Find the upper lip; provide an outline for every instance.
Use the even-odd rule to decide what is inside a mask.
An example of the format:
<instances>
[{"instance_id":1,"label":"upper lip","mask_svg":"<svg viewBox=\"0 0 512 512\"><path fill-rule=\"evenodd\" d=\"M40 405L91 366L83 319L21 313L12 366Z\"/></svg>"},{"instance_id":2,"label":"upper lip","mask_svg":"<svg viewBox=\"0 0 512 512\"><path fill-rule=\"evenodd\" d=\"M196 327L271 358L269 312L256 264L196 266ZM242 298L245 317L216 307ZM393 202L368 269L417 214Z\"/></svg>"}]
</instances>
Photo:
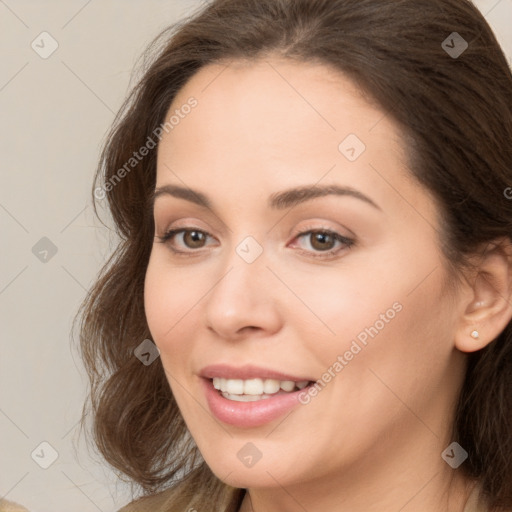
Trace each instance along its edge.
<instances>
[{"instance_id":1,"label":"upper lip","mask_svg":"<svg viewBox=\"0 0 512 512\"><path fill-rule=\"evenodd\" d=\"M246 365L237 367L226 364L215 364L213 365L208 365L201 370L199 375L204 378L210 379L215 378L238 379L246 380L255 378L268 379L273 379L281 381L295 381L293 382L309 381L314 380L307 377L301 376L295 376L270 369L251 365Z\"/></svg>"}]
</instances>

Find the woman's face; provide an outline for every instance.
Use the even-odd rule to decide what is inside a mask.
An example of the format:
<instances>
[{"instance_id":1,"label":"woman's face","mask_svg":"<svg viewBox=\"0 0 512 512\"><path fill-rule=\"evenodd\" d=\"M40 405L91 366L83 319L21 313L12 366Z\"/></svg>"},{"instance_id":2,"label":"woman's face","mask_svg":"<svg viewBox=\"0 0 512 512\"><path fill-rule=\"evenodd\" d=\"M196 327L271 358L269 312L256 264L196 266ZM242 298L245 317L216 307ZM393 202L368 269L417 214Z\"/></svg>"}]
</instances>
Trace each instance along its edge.
<instances>
[{"instance_id":1,"label":"woman's face","mask_svg":"<svg viewBox=\"0 0 512 512\"><path fill-rule=\"evenodd\" d=\"M420 478L434 466L446 465L439 455L451 441L446 432L463 370L461 354L455 350L456 303L448 292L447 275L440 250L437 210L427 191L410 179L397 126L379 109L369 104L346 77L324 66L273 59L211 66L201 69L178 94L166 117L177 116L159 144L154 212L156 235L146 276L145 301L147 319L170 385L184 419L206 461L218 477L236 487L305 489L308 482L360 477L378 472L411 469L406 478ZM179 231L162 243L161 239L171 230Z\"/></svg>"}]
</instances>

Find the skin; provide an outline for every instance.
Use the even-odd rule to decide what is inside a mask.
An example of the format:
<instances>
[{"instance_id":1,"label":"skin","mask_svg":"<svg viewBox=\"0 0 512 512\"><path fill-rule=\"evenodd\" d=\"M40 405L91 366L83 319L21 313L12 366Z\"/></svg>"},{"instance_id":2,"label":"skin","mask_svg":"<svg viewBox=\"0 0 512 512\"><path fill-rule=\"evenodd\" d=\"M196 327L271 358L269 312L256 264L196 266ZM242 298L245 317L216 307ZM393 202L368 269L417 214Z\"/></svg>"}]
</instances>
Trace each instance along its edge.
<instances>
[{"instance_id":1,"label":"skin","mask_svg":"<svg viewBox=\"0 0 512 512\"><path fill-rule=\"evenodd\" d=\"M512 315L506 299L510 294L507 257L498 248L479 261L489 278L464 282L455 292L450 286L448 269L440 249L438 209L430 193L410 178L398 126L377 107L369 103L347 77L323 65L296 63L273 57L264 60L210 65L200 70L179 92L169 110L169 114L193 96L199 105L163 138L158 147L157 186L180 185L202 192L211 200L212 208L203 208L181 198L160 194L154 206L156 236L146 274L145 303L147 320L169 382L187 426L211 470L227 484L248 489L241 511L266 511L462 511L472 485L442 460L441 453L451 442L449 426L465 370L466 352L481 349L503 329ZM292 374L320 378L350 347L353 340L397 302L403 307L308 405L298 405L288 416L256 428L240 428L220 423L209 411L198 374L204 366L215 363L252 364ZM354 197L327 195L284 210L270 210L266 199L274 193L299 185L347 185L371 198L378 208ZM322 260L322 248L311 235L296 236L311 229L328 229L356 241L350 248L329 240L324 247L340 252ZM264 251L253 263L246 263L236 252L237 245L249 235L256 239ZM348 134L356 134L367 149L352 163L337 148ZM170 227L201 230L210 235L200 244L182 234L163 244L159 239ZM236 454L248 441L257 446L263 457L251 469L243 466ZM184 257L173 253L172 248L193 253ZM477 327L481 335L476 341L469 334Z\"/></svg>"}]
</instances>

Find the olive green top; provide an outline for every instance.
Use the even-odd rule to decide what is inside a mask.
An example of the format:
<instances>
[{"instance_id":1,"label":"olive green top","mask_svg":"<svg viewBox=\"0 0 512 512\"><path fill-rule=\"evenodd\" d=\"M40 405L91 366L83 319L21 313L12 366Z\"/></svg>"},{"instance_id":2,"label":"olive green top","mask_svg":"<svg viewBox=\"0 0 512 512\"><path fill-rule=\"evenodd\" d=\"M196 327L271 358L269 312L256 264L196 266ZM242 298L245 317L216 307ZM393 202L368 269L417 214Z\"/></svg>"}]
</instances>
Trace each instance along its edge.
<instances>
[{"instance_id":1,"label":"olive green top","mask_svg":"<svg viewBox=\"0 0 512 512\"><path fill-rule=\"evenodd\" d=\"M163 496L147 500L147 505L138 504L135 502L124 507L119 512L157 512L158 510L165 511L167 499ZM463 512L487 512L487 509L481 500L479 500L480 490L479 486L476 485L468 499ZM26 508L6 500L0 500L0 512L28 512Z\"/></svg>"},{"instance_id":2,"label":"olive green top","mask_svg":"<svg viewBox=\"0 0 512 512\"><path fill-rule=\"evenodd\" d=\"M156 496L143 499L140 502L136 501L125 506L118 512L165 512L169 510L169 502L165 492L163 492ZM488 508L480 497L481 488L479 485L475 485L467 501L463 512L488 512ZM0 512L4 512L1 509Z\"/></svg>"}]
</instances>

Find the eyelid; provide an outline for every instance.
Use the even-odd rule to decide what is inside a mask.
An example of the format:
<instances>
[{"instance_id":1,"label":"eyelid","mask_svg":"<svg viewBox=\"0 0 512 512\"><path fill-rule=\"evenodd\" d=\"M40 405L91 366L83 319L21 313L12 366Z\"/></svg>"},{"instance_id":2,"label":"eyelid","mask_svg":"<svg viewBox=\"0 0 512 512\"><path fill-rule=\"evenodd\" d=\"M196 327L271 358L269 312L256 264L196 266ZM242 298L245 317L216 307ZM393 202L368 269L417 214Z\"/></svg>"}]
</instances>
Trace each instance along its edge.
<instances>
[{"instance_id":1,"label":"eyelid","mask_svg":"<svg viewBox=\"0 0 512 512\"><path fill-rule=\"evenodd\" d=\"M159 242L164 244L168 242L172 239L179 234L184 233L195 231L204 234L208 238L215 238L208 231L198 228L191 226L187 226L185 227L174 227L169 229L165 231L163 235L155 235ZM184 250L178 250L171 247L172 251L178 254L185 254L192 255L199 254L204 248L199 249L195 250L194 249Z\"/></svg>"},{"instance_id":2,"label":"eyelid","mask_svg":"<svg viewBox=\"0 0 512 512\"><path fill-rule=\"evenodd\" d=\"M314 226L312 225L308 227L306 226L293 232L293 240L307 236L313 233L326 233L333 237L335 240L344 245L344 247L322 251L310 251L299 249L299 252L313 258L327 260L337 258L339 253L345 252L352 247L356 245L356 241L355 236L344 236L335 229L324 226Z\"/></svg>"},{"instance_id":3,"label":"eyelid","mask_svg":"<svg viewBox=\"0 0 512 512\"><path fill-rule=\"evenodd\" d=\"M299 238L305 237L314 233L325 233L331 236L338 242L346 246L338 249L331 249L324 251L310 251L298 248L298 252L314 258L324 259L335 258L337 254L344 251L344 249L349 249L356 244L355 236L345 236L334 229L328 227L315 225L310 225L296 230L292 233L293 241ZM195 231L203 234L207 238L211 238L215 239L215 237L205 230L191 225L179 226L173 227L165 231L164 236L154 235L161 243L167 243L177 235ZM181 250L175 249L171 245L170 250L177 255L196 256L203 254L205 248Z\"/></svg>"}]
</instances>

